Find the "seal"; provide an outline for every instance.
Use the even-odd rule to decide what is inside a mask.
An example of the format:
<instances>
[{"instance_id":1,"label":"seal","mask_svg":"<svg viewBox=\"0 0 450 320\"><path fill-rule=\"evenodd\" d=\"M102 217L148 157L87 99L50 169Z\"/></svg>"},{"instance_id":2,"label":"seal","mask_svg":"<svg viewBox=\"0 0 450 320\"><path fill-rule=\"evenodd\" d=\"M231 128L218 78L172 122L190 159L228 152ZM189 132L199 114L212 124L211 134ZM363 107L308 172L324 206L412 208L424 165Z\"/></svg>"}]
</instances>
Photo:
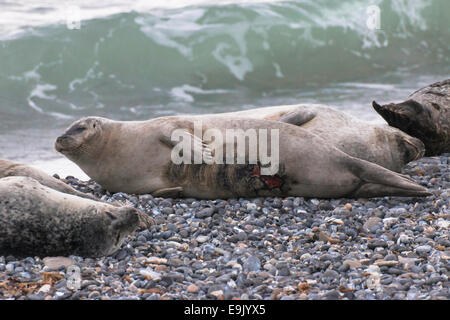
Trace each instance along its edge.
<instances>
[{"instance_id":1,"label":"seal","mask_svg":"<svg viewBox=\"0 0 450 320\"><path fill-rule=\"evenodd\" d=\"M63 193L74 195L79 197L97 201L104 202L103 200L99 199L92 195L78 191L70 186L38 169L24 164L18 163L3 159L0 159L0 178L12 176L21 176L33 178L43 185ZM139 229L147 229L156 224L155 220L143 212L139 211L140 224ZM115 206L123 206L118 201L110 203Z\"/></svg>"},{"instance_id":2,"label":"seal","mask_svg":"<svg viewBox=\"0 0 450 320\"><path fill-rule=\"evenodd\" d=\"M38 169L24 164L18 163L3 159L0 159L0 178L12 176L21 176L30 177L36 180L43 185L61 192L93 200L100 200L95 197L89 194L84 193L76 190L70 186Z\"/></svg>"},{"instance_id":3,"label":"seal","mask_svg":"<svg viewBox=\"0 0 450 320\"><path fill-rule=\"evenodd\" d=\"M450 79L446 79L432 84L416 91L409 96L407 100L399 103L392 103L380 105L374 100L372 106L387 122L391 126L399 129L421 140L425 145L425 156L436 156L441 154L450 152Z\"/></svg>"},{"instance_id":4,"label":"seal","mask_svg":"<svg viewBox=\"0 0 450 320\"><path fill-rule=\"evenodd\" d=\"M148 193L163 196L181 196L207 199L266 196L298 196L323 198L395 196L428 196L429 192L409 178L364 160L349 156L318 136L296 126L276 121L235 118L192 116L179 117L174 116L142 121L117 121L96 117L84 118L72 124L64 134L56 139L55 149L74 162L89 176L109 191L142 194ZM266 146L268 153L273 155L278 147L278 171L268 174L262 172L269 163L260 154L254 163L249 160L249 150L256 147L261 151L263 144L261 139L245 148L245 155L237 153L240 146L228 155L231 159L244 158L244 162L218 162L220 148L227 151L236 141L220 141L197 133L195 126L199 120L202 124L202 132L212 130L219 136L226 136L229 130L235 130L238 140L247 139L248 130L270 130L270 146ZM189 151L194 155L207 155L198 163L174 162L173 153L177 146L172 135L181 131L183 138L190 138ZM278 140L271 136L278 131ZM210 162L211 157L217 161Z\"/></svg>"},{"instance_id":5,"label":"seal","mask_svg":"<svg viewBox=\"0 0 450 320\"><path fill-rule=\"evenodd\" d=\"M110 255L119 249L124 239L138 227L139 219L137 210L132 207L117 207L104 203L98 202L57 191L41 184L33 178L15 176L0 179L0 255L13 255L17 257L30 256L59 256L78 255L86 257L98 257Z\"/></svg>"},{"instance_id":6,"label":"seal","mask_svg":"<svg viewBox=\"0 0 450 320\"><path fill-rule=\"evenodd\" d=\"M400 130L383 124L376 124L361 120L327 105L313 104L298 104L281 106L267 107L213 115L225 118L232 117L239 117L253 119L261 119L279 121L298 126L321 137L348 155L375 163L395 172L400 172L406 163L419 159L424 155L425 149L424 145L419 139L412 137Z\"/></svg>"}]
</instances>

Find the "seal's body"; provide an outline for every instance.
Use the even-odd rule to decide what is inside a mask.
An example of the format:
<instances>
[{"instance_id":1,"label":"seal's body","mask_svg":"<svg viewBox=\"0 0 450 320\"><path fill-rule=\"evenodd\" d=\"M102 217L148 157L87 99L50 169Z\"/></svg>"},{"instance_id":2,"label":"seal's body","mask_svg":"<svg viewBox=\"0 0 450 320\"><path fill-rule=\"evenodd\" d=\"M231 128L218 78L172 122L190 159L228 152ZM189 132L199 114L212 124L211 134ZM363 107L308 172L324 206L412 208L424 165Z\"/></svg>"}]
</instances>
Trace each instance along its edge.
<instances>
[{"instance_id":1,"label":"seal's body","mask_svg":"<svg viewBox=\"0 0 450 320\"><path fill-rule=\"evenodd\" d=\"M20 176L33 178L41 184L48 187L61 192L88 199L101 202L106 202L92 195L78 191L70 186L38 169L27 165L10 161L4 159L0 159L0 178L15 176ZM156 222L149 216L139 210L140 224L140 229L148 229ZM122 206L122 204L118 202L113 202L112 205L117 206Z\"/></svg>"},{"instance_id":2,"label":"seal's body","mask_svg":"<svg viewBox=\"0 0 450 320\"><path fill-rule=\"evenodd\" d=\"M94 196L84 193L78 191L61 181L53 177L48 175L43 171L24 164L18 163L3 159L0 159L0 178L12 176L21 176L33 178L43 185L58 191L69 194L85 198L94 200L98 200Z\"/></svg>"},{"instance_id":3,"label":"seal's body","mask_svg":"<svg viewBox=\"0 0 450 320\"><path fill-rule=\"evenodd\" d=\"M351 156L372 162L399 173L405 164L423 156L425 151L423 143L419 140L393 127L362 121L350 115L325 105L313 104L299 104L273 107L267 107L214 115L225 118L236 117L271 120L279 121L299 126L304 129L319 136L342 151Z\"/></svg>"},{"instance_id":4,"label":"seal's body","mask_svg":"<svg viewBox=\"0 0 450 320\"><path fill-rule=\"evenodd\" d=\"M425 145L425 156L434 156L450 152L450 79L434 83L426 87L420 89L410 95L406 101L399 103L391 103L382 106L373 101L373 107L390 125L399 129L421 140Z\"/></svg>"},{"instance_id":5,"label":"seal's body","mask_svg":"<svg viewBox=\"0 0 450 320\"><path fill-rule=\"evenodd\" d=\"M124 239L138 227L139 219L137 210L131 207L117 207L104 203L94 201L63 193L47 187L32 178L15 176L0 179L0 255L29 256L59 256L78 255L88 257L97 257L109 255L118 250Z\"/></svg>"},{"instance_id":6,"label":"seal's body","mask_svg":"<svg viewBox=\"0 0 450 320\"><path fill-rule=\"evenodd\" d=\"M173 196L172 191L178 191L177 195L207 199L218 198L267 196L271 195L317 197L370 197L391 195L406 196L424 196L429 194L425 189L404 176L363 160L352 157L339 150L321 138L299 127L275 121L236 118L227 120L222 117L188 116L186 117L165 117L144 121L117 121L94 117L82 119L76 122L56 141L55 148L77 164L89 176L111 192L119 191L138 194L149 193L164 196ZM253 164L248 161L243 164L208 164L204 162L200 164L174 163L172 151L173 145L172 135L175 130L185 132L185 137L191 137L201 145L203 154L211 153L212 140L205 140L203 136L195 135L195 122L201 121L203 131L215 130L225 138L228 130L241 130L241 135L248 130L269 130L277 130L279 134L279 169L276 174L268 175L262 174L261 157ZM222 150L228 150L228 144L234 144L226 140ZM245 150L247 161L249 148ZM256 147L261 148L261 139ZM272 152L271 143L268 154Z\"/></svg>"}]
</instances>

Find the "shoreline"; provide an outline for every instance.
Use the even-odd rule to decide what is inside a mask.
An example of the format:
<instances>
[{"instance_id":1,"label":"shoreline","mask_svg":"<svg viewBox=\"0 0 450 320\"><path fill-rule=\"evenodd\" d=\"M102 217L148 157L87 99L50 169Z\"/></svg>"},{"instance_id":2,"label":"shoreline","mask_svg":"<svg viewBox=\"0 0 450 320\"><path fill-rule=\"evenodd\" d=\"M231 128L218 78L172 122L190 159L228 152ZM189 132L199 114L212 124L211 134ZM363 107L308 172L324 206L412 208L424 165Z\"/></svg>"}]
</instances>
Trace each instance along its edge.
<instances>
[{"instance_id":1,"label":"shoreline","mask_svg":"<svg viewBox=\"0 0 450 320\"><path fill-rule=\"evenodd\" d=\"M279 198L273 197L249 199L221 199L213 200L154 198L150 195L135 196L122 193L110 194L101 190L98 184L69 177L66 181L80 191L92 193L106 200L130 204L152 216L158 223L150 229L138 232L128 238L120 250L110 257L94 259L71 256L72 261L81 268L81 290L72 291L64 278L64 267L52 271L44 259L33 257L17 260L13 257L0 257L0 299L141 299L153 300L166 299L280 299L285 300L352 299L449 299L448 262L450 255L449 227L450 205L450 153L439 157L423 158L407 165L403 171L428 188L434 194L426 198L406 198L390 197L367 199L307 199L296 197ZM60 277L49 285L43 284L41 272L51 272ZM27 293L18 283L36 284ZM8 295L7 288L16 295Z\"/></svg>"}]
</instances>

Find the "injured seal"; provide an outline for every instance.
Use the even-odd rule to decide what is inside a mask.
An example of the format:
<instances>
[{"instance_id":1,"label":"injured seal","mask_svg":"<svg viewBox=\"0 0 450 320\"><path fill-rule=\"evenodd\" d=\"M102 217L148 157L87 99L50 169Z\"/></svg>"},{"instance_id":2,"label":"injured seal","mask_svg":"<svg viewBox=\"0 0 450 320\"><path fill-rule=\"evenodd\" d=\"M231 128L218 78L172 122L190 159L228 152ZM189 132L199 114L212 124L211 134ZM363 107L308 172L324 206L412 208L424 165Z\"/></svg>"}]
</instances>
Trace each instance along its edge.
<instances>
[{"instance_id":1,"label":"injured seal","mask_svg":"<svg viewBox=\"0 0 450 320\"><path fill-rule=\"evenodd\" d=\"M298 196L328 198L352 197L407 196L426 196L431 193L411 179L370 162L347 155L322 138L299 127L277 121L235 118L196 116L174 116L158 118L146 121L117 121L96 117L85 118L75 122L55 143L55 148L75 163L89 176L109 191L139 194L150 194L169 197L180 196L208 199L265 196ZM227 150L236 141L219 141L196 133L195 124L200 120L202 124L202 132L214 131L217 136L225 137L233 129L238 141L246 140L248 131L268 130L268 136L272 132L279 132L278 141L271 141L266 147L269 155L274 150L272 142L276 142L278 150L278 171L268 174L262 170L269 163L260 156L254 162L249 162L249 149L254 148L261 150L264 140L257 140L241 150L242 154L238 153L239 145L229 157L246 159L240 163L209 161L220 158L218 150ZM189 152L196 156L204 156L199 163L173 162L173 149L179 146L172 138L175 130L191 142Z\"/></svg>"}]
</instances>

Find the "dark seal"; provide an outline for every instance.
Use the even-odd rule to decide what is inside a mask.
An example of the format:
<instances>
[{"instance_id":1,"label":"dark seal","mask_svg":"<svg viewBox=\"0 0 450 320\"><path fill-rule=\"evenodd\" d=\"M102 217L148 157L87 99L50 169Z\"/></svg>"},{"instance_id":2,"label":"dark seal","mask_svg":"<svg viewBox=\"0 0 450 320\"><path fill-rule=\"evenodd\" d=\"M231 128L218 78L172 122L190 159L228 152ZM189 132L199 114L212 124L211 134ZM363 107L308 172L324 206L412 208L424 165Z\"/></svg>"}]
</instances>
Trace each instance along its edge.
<instances>
[{"instance_id":1,"label":"dark seal","mask_svg":"<svg viewBox=\"0 0 450 320\"><path fill-rule=\"evenodd\" d=\"M42 185L34 179L27 177L8 177L0 179L0 255L12 255L17 257L32 256L60 256L77 255L87 257L100 257L109 255L118 250L126 237L137 229L139 222L139 215L138 210L132 207L118 207L60 192Z\"/></svg>"},{"instance_id":2,"label":"dark seal","mask_svg":"<svg viewBox=\"0 0 450 320\"><path fill-rule=\"evenodd\" d=\"M410 95L406 101L399 103L392 103L384 105L380 105L373 101L373 107L390 125L399 129L410 135L419 139L425 144L425 156L434 156L450 152L450 79L434 83L426 87L420 89Z\"/></svg>"}]
</instances>

